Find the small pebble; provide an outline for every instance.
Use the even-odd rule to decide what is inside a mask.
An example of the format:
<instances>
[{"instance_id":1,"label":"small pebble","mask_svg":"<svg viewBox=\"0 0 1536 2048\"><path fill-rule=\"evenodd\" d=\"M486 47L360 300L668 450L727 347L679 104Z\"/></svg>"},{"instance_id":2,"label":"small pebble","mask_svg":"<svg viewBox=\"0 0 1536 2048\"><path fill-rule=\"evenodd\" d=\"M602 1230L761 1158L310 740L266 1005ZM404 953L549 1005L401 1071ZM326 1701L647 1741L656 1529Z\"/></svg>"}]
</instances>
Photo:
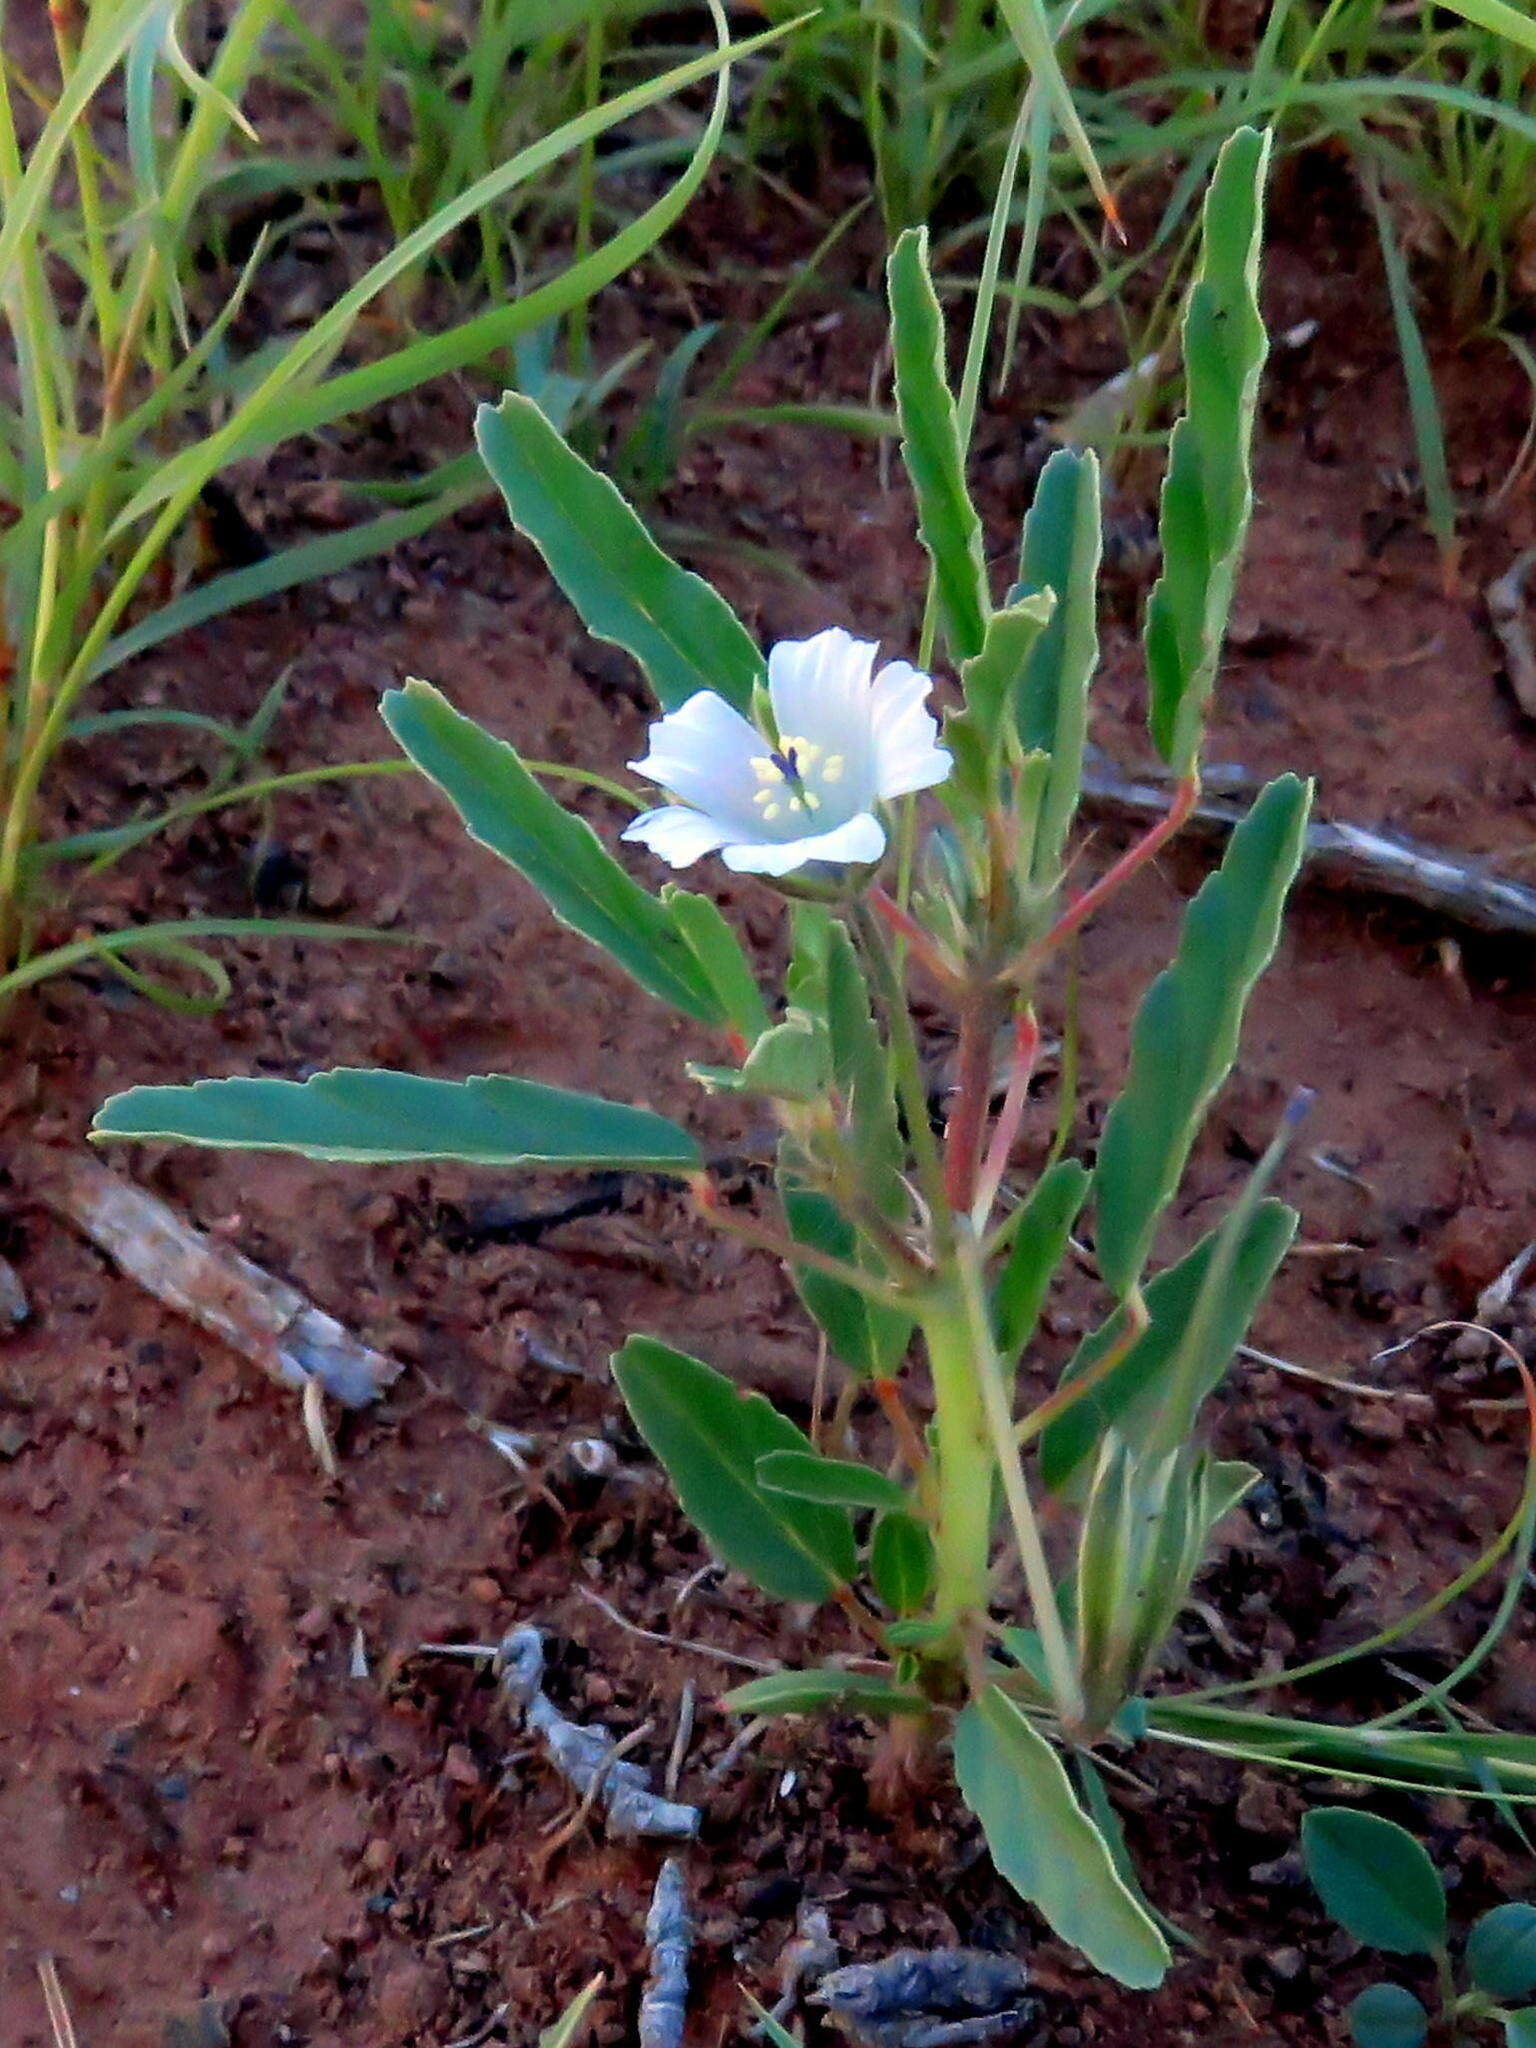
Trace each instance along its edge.
<instances>
[{"instance_id":1,"label":"small pebble","mask_svg":"<svg viewBox=\"0 0 1536 2048\"><path fill-rule=\"evenodd\" d=\"M1407 1418L1400 1403L1373 1400L1358 1402L1349 1421L1354 1434L1373 1442L1388 1444L1400 1443L1407 1433Z\"/></svg>"}]
</instances>

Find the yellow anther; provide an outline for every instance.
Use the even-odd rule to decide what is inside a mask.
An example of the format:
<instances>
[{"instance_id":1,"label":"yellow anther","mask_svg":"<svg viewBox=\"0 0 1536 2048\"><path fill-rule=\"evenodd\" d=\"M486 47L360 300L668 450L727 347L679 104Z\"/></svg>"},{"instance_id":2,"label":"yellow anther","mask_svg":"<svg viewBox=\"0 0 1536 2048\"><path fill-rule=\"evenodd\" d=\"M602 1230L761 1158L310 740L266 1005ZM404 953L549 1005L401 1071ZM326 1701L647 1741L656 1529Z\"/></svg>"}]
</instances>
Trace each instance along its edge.
<instances>
[{"instance_id":1,"label":"yellow anther","mask_svg":"<svg viewBox=\"0 0 1536 2048\"><path fill-rule=\"evenodd\" d=\"M836 783L842 779L845 769L845 756L834 753L827 758L822 768L820 779L826 783Z\"/></svg>"},{"instance_id":2,"label":"yellow anther","mask_svg":"<svg viewBox=\"0 0 1536 2048\"><path fill-rule=\"evenodd\" d=\"M776 802L769 802L764 806L763 817L765 822L771 822L778 818L781 808Z\"/></svg>"},{"instance_id":3,"label":"yellow anther","mask_svg":"<svg viewBox=\"0 0 1536 2048\"><path fill-rule=\"evenodd\" d=\"M765 755L751 758L750 764L759 782L772 785L783 780L779 767L772 757Z\"/></svg>"}]
</instances>

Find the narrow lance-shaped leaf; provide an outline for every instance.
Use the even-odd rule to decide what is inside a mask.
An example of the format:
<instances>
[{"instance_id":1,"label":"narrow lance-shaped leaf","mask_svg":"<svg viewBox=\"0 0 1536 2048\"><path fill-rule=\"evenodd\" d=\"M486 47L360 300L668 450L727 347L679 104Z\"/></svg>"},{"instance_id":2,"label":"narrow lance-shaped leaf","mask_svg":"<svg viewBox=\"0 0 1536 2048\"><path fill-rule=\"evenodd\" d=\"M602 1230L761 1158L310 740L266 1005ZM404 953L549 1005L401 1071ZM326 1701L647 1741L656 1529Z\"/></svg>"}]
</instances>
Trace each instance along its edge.
<instances>
[{"instance_id":1,"label":"narrow lance-shaped leaf","mask_svg":"<svg viewBox=\"0 0 1536 2048\"><path fill-rule=\"evenodd\" d=\"M1017 1706L995 1686L967 1705L955 1725L954 1748L957 1775L965 1800L980 1819L993 1859L1002 1875L1040 1911L1055 1931L1083 1952L1094 1966L1132 1988L1151 1989L1161 1983L1171 1958L1162 1934L1119 1876L1108 1843L1078 1803L1058 1755Z\"/></svg>"},{"instance_id":2,"label":"narrow lance-shaped leaf","mask_svg":"<svg viewBox=\"0 0 1536 2048\"><path fill-rule=\"evenodd\" d=\"M540 893L557 917L607 952L652 994L701 1022L716 1024L724 1020L725 1010L711 980L665 905L651 895L609 854L586 821L563 808L531 775L513 748L461 714L431 685L412 679L403 690L388 691L381 702L384 719L405 753L443 792L459 812L470 835L515 867Z\"/></svg>"},{"instance_id":3,"label":"narrow lance-shaped leaf","mask_svg":"<svg viewBox=\"0 0 1536 2048\"><path fill-rule=\"evenodd\" d=\"M708 897L668 884L662 888L661 900L717 996L724 1019L750 1046L768 1027L769 1019L762 993L742 945L718 906Z\"/></svg>"},{"instance_id":4,"label":"narrow lance-shaped leaf","mask_svg":"<svg viewBox=\"0 0 1536 2048\"><path fill-rule=\"evenodd\" d=\"M1055 49L1055 31L1043 0L1001 0L1001 13L1037 87L1043 87L1051 111L1105 214L1115 218L1115 206L1079 112L1072 88L1063 71Z\"/></svg>"},{"instance_id":5,"label":"narrow lance-shaped leaf","mask_svg":"<svg viewBox=\"0 0 1536 2048\"><path fill-rule=\"evenodd\" d=\"M1053 1277L1064 1254L1070 1232L1085 1199L1092 1178L1078 1160L1061 1159L1041 1177L1028 1196L1015 1223L1007 1258L993 1290L993 1316L998 1352L1006 1359L1016 1357L1032 1338Z\"/></svg>"},{"instance_id":6,"label":"narrow lance-shaped leaf","mask_svg":"<svg viewBox=\"0 0 1536 2048\"><path fill-rule=\"evenodd\" d=\"M891 1372L906 1351L914 1325L911 1314L874 1299L838 1278L808 1266L795 1266L791 1276L803 1303L824 1333L833 1355L849 1368L868 1378ZM798 1163L788 1145L780 1151L779 1192L789 1230L795 1241L844 1262L870 1270L874 1263L852 1225L827 1195L805 1183L803 1163Z\"/></svg>"},{"instance_id":7,"label":"narrow lance-shaped leaf","mask_svg":"<svg viewBox=\"0 0 1536 2048\"><path fill-rule=\"evenodd\" d=\"M1229 1707L1175 1694L1152 1697L1144 1702L1149 1726L1164 1737L1246 1761L1413 1789L1456 1789L1478 1798L1493 1798L1500 1790L1524 1801L1536 1800L1536 1736L1492 1732L1347 1725L1294 1719L1263 1711Z\"/></svg>"},{"instance_id":8,"label":"narrow lance-shaped leaf","mask_svg":"<svg viewBox=\"0 0 1536 2048\"><path fill-rule=\"evenodd\" d=\"M700 690L713 690L746 713L765 668L756 645L725 601L699 577L680 568L659 548L615 487L573 452L531 400L509 392L497 407L481 406L475 432L483 460L505 497L513 522L533 541L591 633L623 648L641 665L662 708L673 711Z\"/></svg>"},{"instance_id":9,"label":"narrow lance-shaped leaf","mask_svg":"<svg viewBox=\"0 0 1536 2048\"><path fill-rule=\"evenodd\" d=\"M1095 455L1060 449L1046 462L1024 527L1016 602L1021 594L1051 590L1056 598L1052 617L1029 654L1016 700L1018 730L1024 750L1046 752L1051 763L1035 833L1032 867L1036 883L1049 887L1058 877L1068 834L1079 803L1089 688L1098 663L1097 580L1102 540L1100 469Z\"/></svg>"},{"instance_id":10,"label":"narrow lance-shaped leaf","mask_svg":"<svg viewBox=\"0 0 1536 2048\"><path fill-rule=\"evenodd\" d=\"M849 1460L833 1459L814 1452L778 1450L758 1458L756 1469L757 1482L769 1491L786 1493L796 1498L860 1509L905 1509L907 1502L906 1490L880 1470Z\"/></svg>"},{"instance_id":11,"label":"narrow lance-shaped leaf","mask_svg":"<svg viewBox=\"0 0 1536 2048\"><path fill-rule=\"evenodd\" d=\"M792 980L796 992L826 1018L834 1081L842 1097L845 1127L864 1191L886 1222L899 1223L907 1207L902 1171L906 1156L893 1100L886 1052L873 1019L868 989L846 927L824 917L798 918ZM804 1304L823 1329L835 1355L850 1368L867 1376L890 1372L905 1351L914 1325L911 1316L811 1267L797 1267L792 1275ZM815 1184L807 1163L788 1142L781 1148L778 1188L793 1238L844 1262L877 1274L881 1264L852 1218Z\"/></svg>"},{"instance_id":12,"label":"narrow lance-shaped leaf","mask_svg":"<svg viewBox=\"0 0 1536 2048\"><path fill-rule=\"evenodd\" d=\"M990 610L980 521L967 489L955 404L945 376L943 319L928 269L926 228L903 232L889 259L888 280L897 402L904 458L916 500L919 535L932 563L939 617L951 659L957 666L980 653Z\"/></svg>"},{"instance_id":13,"label":"narrow lance-shaped leaf","mask_svg":"<svg viewBox=\"0 0 1536 2048\"><path fill-rule=\"evenodd\" d=\"M1205 201L1201 258L1186 305L1183 333L1187 394L1185 412L1173 429L1159 522L1164 567L1147 603L1144 641L1149 680L1149 724L1154 743L1177 774L1190 773L1198 753L1205 711L1212 689L1251 507L1250 444L1266 338L1256 296L1269 137L1242 127L1224 144Z\"/></svg>"},{"instance_id":14,"label":"narrow lance-shaped leaf","mask_svg":"<svg viewBox=\"0 0 1536 2048\"><path fill-rule=\"evenodd\" d=\"M1285 895L1300 862L1311 788L1289 774L1269 784L1231 836L1223 861L1187 907L1176 958L1151 986L1134 1019L1129 1076L1106 1121L1095 1176L1098 1263L1106 1281L1118 1296L1127 1296L1140 1277L1161 1213L1174 1192L1203 1116L1236 1057L1244 1006L1277 944Z\"/></svg>"},{"instance_id":15,"label":"narrow lance-shaped leaf","mask_svg":"<svg viewBox=\"0 0 1536 2048\"><path fill-rule=\"evenodd\" d=\"M902 1218L907 1206L902 1174L907 1153L899 1127L886 1052L873 1019L869 991L847 928L835 920L828 929L826 946L827 1010L834 1078L842 1098L845 1126L865 1196L888 1222Z\"/></svg>"},{"instance_id":16,"label":"narrow lance-shaped leaf","mask_svg":"<svg viewBox=\"0 0 1536 2048\"><path fill-rule=\"evenodd\" d=\"M1261 1259L1256 1268L1250 1243L1266 1193L1283 1160L1291 1138L1312 1097L1302 1092L1291 1101L1275 1134L1219 1228L1202 1279L1175 1350L1161 1375L1154 1402L1143 1396L1137 1407L1138 1439L1146 1452L1170 1453L1192 1439L1200 1406L1216 1386L1241 1332L1234 1338L1234 1314L1252 1314L1261 1297L1247 1291L1257 1277L1268 1286ZM1283 1227L1276 1230L1276 1250L1281 1257L1290 1240Z\"/></svg>"},{"instance_id":17,"label":"narrow lance-shaped leaf","mask_svg":"<svg viewBox=\"0 0 1536 2048\"><path fill-rule=\"evenodd\" d=\"M945 740L955 757L957 778L986 803L994 800L1001 741L1033 648L1050 617L1056 600L1048 588L1020 598L990 615L979 653L961 666L965 708L945 716Z\"/></svg>"},{"instance_id":18,"label":"narrow lance-shaped leaf","mask_svg":"<svg viewBox=\"0 0 1536 2048\"><path fill-rule=\"evenodd\" d=\"M779 1671L748 1682L726 1694L720 1704L728 1711L750 1715L807 1714L838 1705L873 1713L925 1713L930 1705L922 1694L901 1687L875 1673L852 1672L833 1666L812 1669Z\"/></svg>"},{"instance_id":19,"label":"narrow lance-shaped leaf","mask_svg":"<svg viewBox=\"0 0 1536 2048\"><path fill-rule=\"evenodd\" d=\"M697 1146L686 1131L654 1112L513 1077L489 1076L452 1081L383 1070L341 1068L317 1074L302 1083L256 1076L206 1080L183 1086L138 1086L108 1098L93 1123L93 1138L172 1140L222 1148L286 1150L319 1160L362 1162L447 1159L500 1167L600 1165L691 1174L702 1164Z\"/></svg>"},{"instance_id":20,"label":"narrow lance-shaped leaf","mask_svg":"<svg viewBox=\"0 0 1536 2048\"><path fill-rule=\"evenodd\" d=\"M1448 9L1477 26L1487 30L1536 55L1536 24L1521 8L1508 4L1508 0L1443 0Z\"/></svg>"},{"instance_id":21,"label":"narrow lance-shaped leaf","mask_svg":"<svg viewBox=\"0 0 1536 2048\"><path fill-rule=\"evenodd\" d=\"M1215 1230L1148 1284L1144 1293L1149 1326L1101 1382L1043 1430L1040 1446L1041 1479L1053 1490L1061 1490L1076 1476L1110 1426L1135 1445L1144 1445L1156 1425L1168 1377L1182 1362L1186 1337L1221 1235ZM1296 1212L1281 1201L1260 1202L1237 1245L1217 1311L1206 1324L1201 1362L1206 1382L1212 1385L1229 1363L1293 1238L1297 1223ZM1081 1378L1124 1341L1129 1312L1123 1307L1081 1343L1062 1375L1063 1387Z\"/></svg>"},{"instance_id":22,"label":"narrow lance-shaped leaf","mask_svg":"<svg viewBox=\"0 0 1536 2048\"><path fill-rule=\"evenodd\" d=\"M475 363L587 300L640 259L678 218L705 177L722 132L729 95L729 64L787 32L789 23L731 47L720 0L708 0L720 41L716 50L589 108L536 140L468 186L395 244L309 327L280 350L255 391L217 429L158 465L113 523L113 536L133 528L147 513L175 496L188 503L206 479L239 457L247 457ZM580 260L559 267L544 281L456 325L415 336L404 346L316 382L316 367L333 358L362 310L466 222L582 144L711 73L718 74L711 110L681 176L652 205ZM74 94L78 71L54 116ZM8 208L0 238L10 229L12 209Z\"/></svg>"},{"instance_id":23,"label":"narrow lance-shaped leaf","mask_svg":"<svg viewBox=\"0 0 1536 2048\"><path fill-rule=\"evenodd\" d=\"M637 1427L666 1471L684 1509L716 1554L776 1599L819 1602L853 1579L856 1554L849 1513L839 1506L809 1502L766 1489L757 1478L757 1460L777 1450L815 1455L809 1439L760 1394L743 1392L735 1383L698 1360L649 1337L632 1337L612 1360L615 1377Z\"/></svg>"}]
</instances>

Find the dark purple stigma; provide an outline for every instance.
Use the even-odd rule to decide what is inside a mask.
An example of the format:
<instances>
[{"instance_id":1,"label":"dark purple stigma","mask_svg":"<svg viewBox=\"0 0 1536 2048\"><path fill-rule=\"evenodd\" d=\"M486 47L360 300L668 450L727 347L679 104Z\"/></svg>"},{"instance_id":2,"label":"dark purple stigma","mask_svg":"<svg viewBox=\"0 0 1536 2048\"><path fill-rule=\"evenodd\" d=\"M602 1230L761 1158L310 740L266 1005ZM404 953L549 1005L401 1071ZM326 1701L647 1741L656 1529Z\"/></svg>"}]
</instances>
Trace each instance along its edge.
<instances>
[{"instance_id":1,"label":"dark purple stigma","mask_svg":"<svg viewBox=\"0 0 1536 2048\"><path fill-rule=\"evenodd\" d=\"M782 753L775 751L770 754L770 759L781 775L788 782L798 785L800 778L795 748L791 745Z\"/></svg>"}]
</instances>

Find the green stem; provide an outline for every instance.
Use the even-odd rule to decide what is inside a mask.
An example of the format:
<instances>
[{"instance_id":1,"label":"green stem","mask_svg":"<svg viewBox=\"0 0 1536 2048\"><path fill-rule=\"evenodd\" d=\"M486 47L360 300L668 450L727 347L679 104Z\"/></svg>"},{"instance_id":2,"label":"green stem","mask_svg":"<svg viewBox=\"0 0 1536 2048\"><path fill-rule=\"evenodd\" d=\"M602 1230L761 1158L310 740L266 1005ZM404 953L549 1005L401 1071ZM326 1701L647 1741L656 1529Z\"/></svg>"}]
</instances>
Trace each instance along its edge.
<instances>
[{"instance_id":1,"label":"green stem","mask_svg":"<svg viewBox=\"0 0 1536 2048\"><path fill-rule=\"evenodd\" d=\"M993 1522L993 1459L965 1303L956 1294L935 1297L922 1313L921 1324L930 1366L935 1402L936 1468L934 1541L936 1569L934 1619L962 1631L985 1621L989 1592L989 1563Z\"/></svg>"},{"instance_id":2,"label":"green stem","mask_svg":"<svg viewBox=\"0 0 1536 2048\"><path fill-rule=\"evenodd\" d=\"M1002 1368L996 1352L979 1239L968 1217L957 1220L956 1257L965 1316L969 1360L989 1438L989 1460L999 1472L1060 1721L1069 1735L1082 1727L1085 1714L1083 1695L1014 1432Z\"/></svg>"}]
</instances>

